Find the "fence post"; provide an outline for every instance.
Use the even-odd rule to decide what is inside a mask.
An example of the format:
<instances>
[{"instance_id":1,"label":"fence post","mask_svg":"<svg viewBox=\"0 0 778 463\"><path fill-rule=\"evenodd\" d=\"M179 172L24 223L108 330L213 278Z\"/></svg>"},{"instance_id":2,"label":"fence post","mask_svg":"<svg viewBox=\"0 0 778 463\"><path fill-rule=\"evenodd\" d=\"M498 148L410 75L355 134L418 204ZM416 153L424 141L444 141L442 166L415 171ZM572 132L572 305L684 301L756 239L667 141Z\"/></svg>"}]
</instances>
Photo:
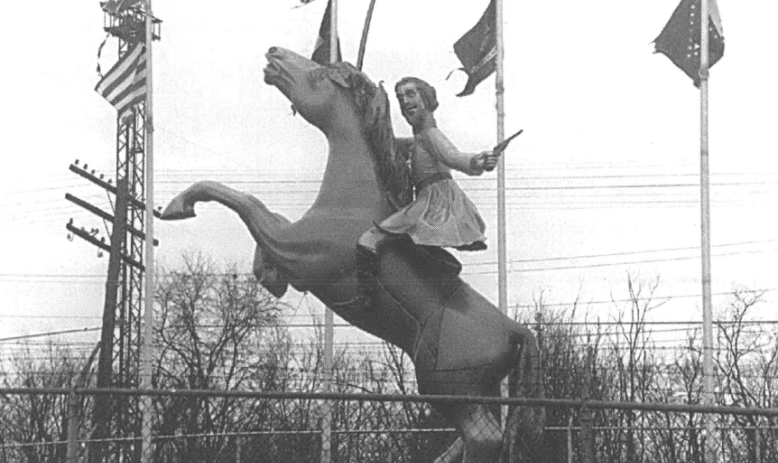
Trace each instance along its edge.
<instances>
[{"instance_id":1,"label":"fence post","mask_svg":"<svg viewBox=\"0 0 778 463\"><path fill-rule=\"evenodd\" d=\"M761 435L760 428L757 426L754 427L755 437L755 463L762 463L761 452Z\"/></svg>"},{"instance_id":2,"label":"fence post","mask_svg":"<svg viewBox=\"0 0 778 463\"><path fill-rule=\"evenodd\" d=\"M241 456L242 436L238 435L237 437L236 435L236 454L235 463L241 463Z\"/></svg>"},{"instance_id":3,"label":"fence post","mask_svg":"<svg viewBox=\"0 0 778 463\"><path fill-rule=\"evenodd\" d=\"M68 397L68 406L67 410L68 424L67 439L66 462L69 463L76 463L78 458L78 433L80 426L80 402L78 397L75 392L75 387L73 387Z\"/></svg>"},{"instance_id":4,"label":"fence post","mask_svg":"<svg viewBox=\"0 0 778 463\"><path fill-rule=\"evenodd\" d=\"M96 356L100 350L101 345L98 341L81 370L71 391L68 397L68 407L67 411L68 417L68 439L66 453L66 463L77 463L78 459L78 437L81 424L81 417L82 413L81 406L81 400L76 393L76 388L82 388L86 386L91 366Z\"/></svg>"},{"instance_id":5,"label":"fence post","mask_svg":"<svg viewBox=\"0 0 778 463\"><path fill-rule=\"evenodd\" d=\"M596 463L594 446L593 423L594 418L592 411L585 404L581 410L580 414L581 432L580 430L581 436L580 435L582 454L582 463Z\"/></svg>"},{"instance_id":6,"label":"fence post","mask_svg":"<svg viewBox=\"0 0 778 463\"><path fill-rule=\"evenodd\" d=\"M582 463L595 463L595 452L594 445L593 424L594 416L590 408L584 403L581 409L580 415L581 429ZM584 401L589 400L592 380L593 360L593 351L591 345L587 349L587 364L585 370L585 381L583 395Z\"/></svg>"},{"instance_id":7,"label":"fence post","mask_svg":"<svg viewBox=\"0 0 778 463\"><path fill-rule=\"evenodd\" d=\"M320 459L321 463L332 463L332 410L330 400L324 400L324 416L322 417L321 432L321 455Z\"/></svg>"},{"instance_id":8,"label":"fence post","mask_svg":"<svg viewBox=\"0 0 778 463\"><path fill-rule=\"evenodd\" d=\"M568 421L567 436L567 451L568 457L567 459L568 463L573 463L573 454L574 450L573 443L573 413L571 413Z\"/></svg>"}]
</instances>

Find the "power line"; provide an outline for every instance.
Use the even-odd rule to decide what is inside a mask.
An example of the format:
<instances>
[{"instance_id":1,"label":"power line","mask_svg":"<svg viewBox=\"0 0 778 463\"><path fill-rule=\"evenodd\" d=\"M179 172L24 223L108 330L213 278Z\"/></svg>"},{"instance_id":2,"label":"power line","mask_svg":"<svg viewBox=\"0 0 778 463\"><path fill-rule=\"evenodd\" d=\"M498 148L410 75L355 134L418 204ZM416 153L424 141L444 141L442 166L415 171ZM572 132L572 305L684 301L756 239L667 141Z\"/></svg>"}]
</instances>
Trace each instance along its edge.
<instances>
[{"instance_id":1,"label":"power line","mask_svg":"<svg viewBox=\"0 0 778 463\"><path fill-rule=\"evenodd\" d=\"M581 265L575 265L556 267L533 268L519 269L508 269L509 273L517 273L538 272L596 268L638 264L651 263L672 262L699 259L699 256L690 256L686 257L682 257L658 259L650 259L621 262ZM749 254L762 253L766 250L754 250L752 251L745 251L713 255L712 257L728 257ZM495 274L496 270L484 271L462 272L463 275L472 275ZM768 250L771 252L776 250L775 248Z\"/></svg>"},{"instance_id":2,"label":"power line","mask_svg":"<svg viewBox=\"0 0 778 463\"><path fill-rule=\"evenodd\" d=\"M669 252L686 251L692 250L693 251L699 250L699 246L689 246L685 247L676 247L653 249L620 252L597 254L589 254L573 256L559 256L540 258L519 259L508 261L512 264L567 260L589 259L594 258L613 257L640 254L648 254ZM769 239L767 240L760 240L725 243L711 246L716 248L726 247L743 246L757 244L761 244L778 242L778 239ZM488 262L480 262L472 265L496 265L493 260Z\"/></svg>"},{"instance_id":3,"label":"power line","mask_svg":"<svg viewBox=\"0 0 778 463\"><path fill-rule=\"evenodd\" d=\"M611 253L545 257L546 258L534 258L511 260L512 264L560 261L622 256L638 254L650 254L694 250L699 248L691 247L676 247L630 251ZM92 274L14 274L0 273L0 280L9 278L20 279L52 278L63 279L83 279L104 278L104 275ZM698 258L698 255L678 258L657 259L642 261L622 262L602 264L592 264L588 266L577 266L572 268L582 268L595 267L603 265L615 265L648 262L672 261L678 259L691 259ZM778 242L778 239L768 239L718 244L711 247L719 248L771 243ZM464 264L464 268L479 265L495 265L493 261ZM233 273L213 273L206 276L233 276ZM250 277L254 275L250 273L240 273L239 276ZM756 251L743 251L743 253L751 253ZM728 256L733 254L722 254L722 256ZM765 250L757 250L757 252Z\"/></svg>"},{"instance_id":4,"label":"power line","mask_svg":"<svg viewBox=\"0 0 778 463\"><path fill-rule=\"evenodd\" d=\"M17 336L5 338L0 338L0 342L4 342L17 340L28 339L53 336L64 334L68 334L81 333L101 330L101 327L85 327L85 328L65 330L59 331Z\"/></svg>"},{"instance_id":5,"label":"power line","mask_svg":"<svg viewBox=\"0 0 778 463\"><path fill-rule=\"evenodd\" d=\"M279 179L277 174L272 178L265 179L255 178L257 175L241 170L212 170L162 170L156 183L161 185L168 184L189 184L195 181L187 179L177 181L174 177L202 175L216 175L222 177L220 181L235 183L282 185L317 184L321 183L321 179L317 178L305 179ZM587 175L509 176L505 180L523 182L537 180L547 181L552 180L591 180L614 179L691 177L697 177L697 173L668 172L652 174L641 173L629 174ZM56 191L71 188L76 188L82 186L69 183L61 186L47 186L39 188L9 192L10 195L19 194L29 195L42 192ZM778 175L774 173L752 172L722 172L711 174L715 176L747 176L768 177ZM489 183L490 179L478 177L464 177L457 180L465 184ZM731 183L722 185L743 186L751 186L756 184L752 182L744 182L742 183ZM300 169L287 171L289 175L299 176ZM773 185L778 184L778 182L760 182L755 185ZM678 184L648 184L652 186L674 186ZM700 186L696 184L683 184L683 186ZM241 177L252 176L247 180ZM528 168L521 168L522 173ZM15 205L20 205L23 203L11 203Z\"/></svg>"}]
</instances>

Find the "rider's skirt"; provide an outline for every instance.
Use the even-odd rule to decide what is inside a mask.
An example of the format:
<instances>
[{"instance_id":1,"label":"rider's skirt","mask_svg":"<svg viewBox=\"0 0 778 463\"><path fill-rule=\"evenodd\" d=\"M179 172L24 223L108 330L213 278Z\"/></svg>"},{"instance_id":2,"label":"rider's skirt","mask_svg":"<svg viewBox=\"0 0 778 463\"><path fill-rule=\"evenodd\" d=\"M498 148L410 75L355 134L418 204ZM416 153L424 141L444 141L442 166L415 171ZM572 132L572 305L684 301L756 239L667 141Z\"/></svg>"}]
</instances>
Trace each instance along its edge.
<instances>
[{"instance_id":1,"label":"rider's skirt","mask_svg":"<svg viewBox=\"0 0 778 463\"><path fill-rule=\"evenodd\" d=\"M419 191L415 200L386 219L378 226L381 230L394 234L407 234L417 245L453 247L463 250L476 250L485 249L485 224L475 206L453 179L448 178L426 185Z\"/></svg>"}]
</instances>

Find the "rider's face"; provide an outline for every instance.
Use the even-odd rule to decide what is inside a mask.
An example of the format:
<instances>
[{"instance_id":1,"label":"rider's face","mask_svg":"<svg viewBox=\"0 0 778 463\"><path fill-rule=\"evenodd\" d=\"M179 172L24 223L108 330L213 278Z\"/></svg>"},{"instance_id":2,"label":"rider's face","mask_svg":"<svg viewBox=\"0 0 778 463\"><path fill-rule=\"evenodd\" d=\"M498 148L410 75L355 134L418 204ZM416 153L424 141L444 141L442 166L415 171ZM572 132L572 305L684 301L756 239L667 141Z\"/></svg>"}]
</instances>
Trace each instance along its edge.
<instances>
[{"instance_id":1,"label":"rider's face","mask_svg":"<svg viewBox=\"0 0 778 463\"><path fill-rule=\"evenodd\" d=\"M415 83L409 82L400 86L397 90L396 96L400 105L402 114L410 125L414 127L418 126L424 121L427 111L425 104Z\"/></svg>"}]
</instances>

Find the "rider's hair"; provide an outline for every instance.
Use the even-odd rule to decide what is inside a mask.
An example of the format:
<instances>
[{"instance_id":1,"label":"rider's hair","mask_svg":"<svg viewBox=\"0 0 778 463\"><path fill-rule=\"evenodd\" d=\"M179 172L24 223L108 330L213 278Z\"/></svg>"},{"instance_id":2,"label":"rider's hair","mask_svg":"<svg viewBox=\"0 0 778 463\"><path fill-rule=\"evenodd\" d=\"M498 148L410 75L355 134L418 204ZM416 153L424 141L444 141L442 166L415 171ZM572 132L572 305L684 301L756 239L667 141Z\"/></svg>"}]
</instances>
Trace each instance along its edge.
<instances>
[{"instance_id":1,"label":"rider's hair","mask_svg":"<svg viewBox=\"0 0 778 463\"><path fill-rule=\"evenodd\" d=\"M382 187L388 194L394 204L401 207L408 204L413 200L412 193L412 182L409 167L404 153L399 153L395 146L395 139L392 128L388 95L381 84L376 85L366 75L347 62L338 62L327 66L329 78L336 84L349 90L362 119L362 131L369 144L373 158L377 176Z\"/></svg>"},{"instance_id":2,"label":"rider's hair","mask_svg":"<svg viewBox=\"0 0 778 463\"><path fill-rule=\"evenodd\" d=\"M414 84L421 95L423 101L424 101L426 109L431 112L435 111L438 106L438 102L435 88L425 81L419 78L409 76L401 79L395 86L395 92L397 93L400 87L406 84L410 83Z\"/></svg>"}]
</instances>

